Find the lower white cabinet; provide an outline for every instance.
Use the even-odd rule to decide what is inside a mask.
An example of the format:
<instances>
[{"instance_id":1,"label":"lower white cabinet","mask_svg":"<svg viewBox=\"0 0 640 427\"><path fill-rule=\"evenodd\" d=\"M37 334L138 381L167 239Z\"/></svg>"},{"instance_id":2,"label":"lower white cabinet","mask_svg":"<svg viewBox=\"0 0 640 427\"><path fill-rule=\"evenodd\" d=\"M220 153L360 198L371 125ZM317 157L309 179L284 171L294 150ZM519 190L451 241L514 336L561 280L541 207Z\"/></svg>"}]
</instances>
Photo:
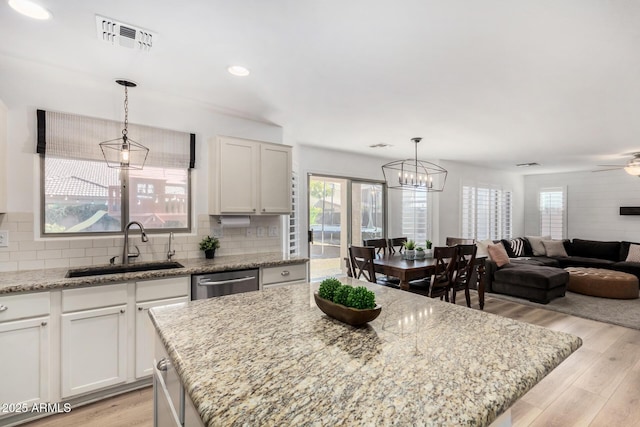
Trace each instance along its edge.
<instances>
[{"instance_id":1,"label":"lower white cabinet","mask_svg":"<svg viewBox=\"0 0 640 427\"><path fill-rule=\"evenodd\" d=\"M109 386L125 382L127 378L127 306L125 304L110 307L80 311L72 313L62 314L61 329L62 397L68 397L100 389Z\"/></svg>"},{"instance_id":2,"label":"lower white cabinet","mask_svg":"<svg viewBox=\"0 0 640 427\"><path fill-rule=\"evenodd\" d=\"M42 402L49 402L50 396L50 341L49 326L50 318L48 316L16 321L0 323L0 404L22 403L30 405Z\"/></svg>"},{"instance_id":3,"label":"lower white cabinet","mask_svg":"<svg viewBox=\"0 0 640 427\"><path fill-rule=\"evenodd\" d=\"M184 388L161 340L157 333L154 332L154 423L154 427L203 427L204 425L192 401L186 393Z\"/></svg>"},{"instance_id":4,"label":"lower white cabinet","mask_svg":"<svg viewBox=\"0 0 640 427\"><path fill-rule=\"evenodd\" d=\"M189 302L189 298L186 296L183 297L151 301L136 304L136 378L141 378L149 376L153 374L153 351L155 330L148 313L149 308L179 303Z\"/></svg>"},{"instance_id":5,"label":"lower white cabinet","mask_svg":"<svg viewBox=\"0 0 640 427\"><path fill-rule=\"evenodd\" d=\"M10 295L0 297L0 404L15 405L6 408L7 413L0 412L0 417L7 416L26 405L49 402L51 398L51 352L50 297L49 292L41 293ZM20 404L16 409L15 404Z\"/></svg>"}]
</instances>

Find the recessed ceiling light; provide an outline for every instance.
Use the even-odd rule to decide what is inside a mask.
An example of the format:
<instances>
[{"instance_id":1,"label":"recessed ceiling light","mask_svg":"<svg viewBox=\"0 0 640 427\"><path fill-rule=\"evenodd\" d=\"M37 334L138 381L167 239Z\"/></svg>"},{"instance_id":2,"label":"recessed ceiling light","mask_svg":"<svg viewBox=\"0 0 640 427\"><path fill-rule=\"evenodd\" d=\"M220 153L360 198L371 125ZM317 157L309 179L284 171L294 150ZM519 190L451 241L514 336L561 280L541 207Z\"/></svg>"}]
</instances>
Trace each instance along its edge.
<instances>
[{"instance_id":1,"label":"recessed ceiling light","mask_svg":"<svg viewBox=\"0 0 640 427\"><path fill-rule=\"evenodd\" d=\"M515 165L518 167L529 167L540 166L540 164L535 162L530 162L526 163L521 163Z\"/></svg>"},{"instance_id":2,"label":"recessed ceiling light","mask_svg":"<svg viewBox=\"0 0 640 427\"><path fill-rule=\"evenodd\" d=\"M42 20L46 20L51 18L51 13L46 9L40 5L28 0L9 0L8 3L14 10L28 17L35 19Z\"/></svg>"},{"instance_id":3,"label":"recessed ceiling light","mask_svg":"<svg viewBox=\"0 0 640 427\"><path fill-rule=\"evenodd\" d=\"M246 68L242 66L236 65L235 65L233 66L228 67L228 72L236 76L248 76L251 72Z\"/></svg>"}]
</instances>

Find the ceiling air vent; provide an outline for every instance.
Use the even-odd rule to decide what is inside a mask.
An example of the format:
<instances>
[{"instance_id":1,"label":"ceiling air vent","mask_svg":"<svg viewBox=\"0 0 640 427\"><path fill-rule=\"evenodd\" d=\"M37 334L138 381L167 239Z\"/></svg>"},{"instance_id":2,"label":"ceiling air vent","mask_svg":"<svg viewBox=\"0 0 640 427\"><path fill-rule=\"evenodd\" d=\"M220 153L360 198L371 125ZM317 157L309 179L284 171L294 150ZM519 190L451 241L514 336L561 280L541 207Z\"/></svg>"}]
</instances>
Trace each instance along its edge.
<instances>
[{"instance_id":1,"label":"ceiling air vent","mask_svg":"<svg viewBox=\"0 0 640 427\"><path fill-rule=\"evenodd\" d=\"M128 48L137 49L144 51L148 51L152 48L153 44L157 38L157 34L141 28L98 15L96 15L96 21L97 37L102 40L116 46L120 46Z\"/></svg>"}]
</instances>

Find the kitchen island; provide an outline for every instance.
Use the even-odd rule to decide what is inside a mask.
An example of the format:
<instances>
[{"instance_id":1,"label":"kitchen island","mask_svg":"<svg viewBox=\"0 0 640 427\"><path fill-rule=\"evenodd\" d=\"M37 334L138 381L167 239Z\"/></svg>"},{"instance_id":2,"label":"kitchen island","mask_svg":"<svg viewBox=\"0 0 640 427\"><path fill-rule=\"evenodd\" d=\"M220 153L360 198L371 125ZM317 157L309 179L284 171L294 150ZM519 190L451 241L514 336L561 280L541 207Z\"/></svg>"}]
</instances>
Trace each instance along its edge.
<instances>
[{"instance_id":1,"label":"kitchen island","mask_svg":"<svg viewBox=\"0 0 640 427\"><path fill-rule=\"evenodd\" d=\"M376 292L376 301L383 307L381 315L364 327L355 328L329 318L316 307L313 296L318 284L297 285L155 308L149 312L161 342L184 387L185 393L205 425L456 425L488 425L580 346L582 341L577 337L398 290L344 278L343 282L366 286Z\"/></svg>"}]
</instances>

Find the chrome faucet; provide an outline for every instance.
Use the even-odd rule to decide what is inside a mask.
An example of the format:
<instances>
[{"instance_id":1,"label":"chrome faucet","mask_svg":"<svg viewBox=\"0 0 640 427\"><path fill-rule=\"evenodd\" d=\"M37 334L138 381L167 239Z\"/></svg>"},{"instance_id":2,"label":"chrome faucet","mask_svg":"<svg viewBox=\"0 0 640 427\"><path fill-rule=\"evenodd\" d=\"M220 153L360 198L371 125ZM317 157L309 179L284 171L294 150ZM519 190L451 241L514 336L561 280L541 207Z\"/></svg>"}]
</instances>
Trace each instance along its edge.
<instances>
[{"instance_id":1,"label":"chrome faucet","mask_svg":"<svg viewBox=\"0 0 640 427\"><path fill-rule=\"evenodd\" d=\"M175 256L175 249L172 250L171 248L172 244L172 240L174 239L174 233L172 232L170 232L169 239L167 257L167 261L171 261L173 256Z\"/></svg>"},{"instance_id":2,"label":"chrome faucet","mask_svg":"<svg viewBox=\"0 0 640 427\"><path fill-rule=\"evenodd\" d=\"M136 221L130 221L126 226L124 230L124 239L122 259L122 264L127 265L129 264L129 258L134 258L139 256L140 252L139 247L135 246L137 253L129 253L128 242L128 236L130 227L135 224L140 228L142 242L148 242L148 238L146 234L145 230L143 226L140 222Z\"/></svg>"}]
</instances>

